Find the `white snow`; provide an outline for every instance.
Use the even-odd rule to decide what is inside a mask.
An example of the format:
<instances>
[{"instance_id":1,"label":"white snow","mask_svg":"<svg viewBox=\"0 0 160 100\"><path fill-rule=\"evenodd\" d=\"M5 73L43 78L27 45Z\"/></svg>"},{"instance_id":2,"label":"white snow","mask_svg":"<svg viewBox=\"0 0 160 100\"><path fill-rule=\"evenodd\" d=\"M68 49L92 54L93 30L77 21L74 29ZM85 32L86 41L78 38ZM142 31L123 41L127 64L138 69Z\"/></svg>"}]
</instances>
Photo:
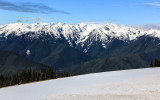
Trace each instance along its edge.
<instances>
[{"instance_id":1,"label":"white snow","mask_svg":"<svg viewBox=\"0 0 160 100\"><path fill-rule=\"evenodd\" d=\"M82 47L85 53L93 44L95 40L97 43L97 41L102 43L103 48L106 48L109 43L115 38L123 41L127 41L136 40L138 37L143 36L150 36L160 38L160 30L150 29L152 30L147 31L143 31L130 27L126 27L126 26L108 23L104 25L98 24L77 24L73 25L65 23L60 23L62 22L55 24L44 23L28 24L18 23L5 25L1 25L0 28L0 37L3 37L7 39L7 37L11 35L14 36L20 36L25 34L29 32L33 32L35 34L32 34L28 35L28 38L31 39L39 38L43 33L44 32L46 33L44 34L57 38L55 39L61 38L62 35L68 42L70 46L73 46L75 44ZM85 43L89 43L87 44L85 46Z\"/></svg>"},{"instance_id":2,"label":"white snow","mask_svg":"<svg viewBox=\"0 0 160 100\"><path fill-rule=\"evenodd\" d=\"M160 38L160 30L154 29L150 29L152 30L146 31L146 35L152 36L155 37Z\"/></svg>"},{"instance_id":3,"label":"white snow","mask_svg":"<svg viewBox=\"0 0 160 100\"><path fill-rule=\"evenodd\" d=\"M89 74L84 75L65 78L59 79L40 82L23 85L10 87L6 88L1 88L0 91L0 99L3 100L160 100L160 68L147 68L145 69L125 70L121 71L105 72L101 73Z\"/></svg>"},{"instance_id":4,"label":"white snow","mask_svg":"<svg viewBox=\"0 0 160 100\"><path fill-rule=\"evenodd\" d=\"M105 38L106 36L104 35L108 35L112 37L112 38L127 39L131 40L135 39L140 36L145 34L147 35L152 34L152 32L153 30L146 31L144 32L137 29L120 25L108 23L106 25L92 24L77 24L73 25L64 23L59 22L61 23L54 24L44 23L28 24L18 23L5 25L1 25L0 28L0 34L1 34L5 33L5 37L9 35L14 33L17 37L18 36L22 35L28 32L36 32L38 33L42 31L46 32L46 34L52 34L56 36L59 36L61 33L67 40L70 36L73 40L74 37L78 38L78 40L82 40L83 42L83 38L87 36L91 33L91 35L93 34L97 34L102 35L101 38L103 40L102 38L106 39ZM158 34L160 34L160 31L158 30L154 31ZM110 30L105 30L108 29ZM95 31L96 33L93 32Z\"/></svg>"},{"instance_id":5,"label":"white snow","mask_svg":"<svg viewBox=\"0 0 160 100\"><path fill-rule=\"evenodd\" d=\"M26 52L26 53L29 57L30 54L30 52L29 48Z\"/></svg>"}]
</instances>

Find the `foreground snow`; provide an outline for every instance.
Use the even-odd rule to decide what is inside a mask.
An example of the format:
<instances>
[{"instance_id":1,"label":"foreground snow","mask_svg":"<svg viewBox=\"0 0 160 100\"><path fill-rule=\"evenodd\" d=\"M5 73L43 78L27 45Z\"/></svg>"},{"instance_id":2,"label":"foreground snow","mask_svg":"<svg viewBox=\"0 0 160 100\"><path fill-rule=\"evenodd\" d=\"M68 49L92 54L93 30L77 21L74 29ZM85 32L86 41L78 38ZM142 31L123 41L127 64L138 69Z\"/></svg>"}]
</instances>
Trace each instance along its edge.
<instances>
[{"instance_id":1,"label":"foreground snow","mask_svg":"<svg viewBox=\"0 0 160 100\"><path fill-rule=\"evenodd\" d=\"M117 71L100 73L84 75L72 77L61 79L52 80L35 83L5 88L1 88L0 91L0 99L3 100L160 100L160 68L153 68L151 69L139 69L133 70Z\"/></svg>"}]
</instances>

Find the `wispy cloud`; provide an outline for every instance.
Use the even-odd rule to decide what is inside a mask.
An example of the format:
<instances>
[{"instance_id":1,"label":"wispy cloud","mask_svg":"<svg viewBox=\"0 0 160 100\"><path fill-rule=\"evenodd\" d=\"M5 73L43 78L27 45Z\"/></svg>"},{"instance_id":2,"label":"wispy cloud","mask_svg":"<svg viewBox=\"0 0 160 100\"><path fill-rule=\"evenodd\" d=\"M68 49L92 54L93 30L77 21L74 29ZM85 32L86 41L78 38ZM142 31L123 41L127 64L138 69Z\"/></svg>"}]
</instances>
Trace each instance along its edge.
<instances>
[{"instance_id":1,"label":"wispy cloud","mask_svg":"<svg viewBox=\"0 0 160 100\"><path fill-rule=\"evenodd\" d=\"M23 21L21 20L17 20L17 23L21 23Z\"/></svg>"},{"instance_id":2,"label":"wispy cloud","mask_svg":"<svg viewBox=\"0 0 160 100\"><path fill-rule=\"evenodd\" d=\"M51 19L47 19L43 18L38 17L34 18L25 18L26 20L24 21L29 22L33 23L32 22L34 23L37 22L49 21L50 22L54 21Z\"/></svg>"},{"instance_id":3,"label":"wispy cloud","mask_svg":"<svg viewBox=\"0 0 160 100\"><path fill-rule=\"evenodd\" d=\"M42 22L43 20L43 19L39 17L35 17L37 18L27 19L26 22Z\"/></svg>"},{"instance_id":4,"label":"wispy cloud","mask_svg":"<svg viewBox=\"0 0 160 100\"><path fill-rule=\"evenodd\" d=\"M151 2L153 3L145 3L145 5L153 6L158 7L160 7L160 3L156 2Z\"/></svg>"},{"instance_id":5,"label":"wispy cloud","mask_svg":"<svg viewBox=\"0 0 160 100\"><path fill-rule=\"evenodd\" d=\"M0 9L11 11L21 12L30 13L44 13L45 14L54 13L69 14L71 14L69 12L58 10L54 8L52 8L48 6L42 4L28 3L13 3L4 1L0 1Z\"/></svg>"},{"instance_id":6,"label":"wispy cloud","mask_svg":"<svg viewBox=\"0 0 160 100\"><path fill-rule=\"evenodd\" d=\"M135 25L131 27L133 27L141 30L145 30L156 29L160 30L160 24L148 24L146 25Z\"/></svg>"}]
</instances>

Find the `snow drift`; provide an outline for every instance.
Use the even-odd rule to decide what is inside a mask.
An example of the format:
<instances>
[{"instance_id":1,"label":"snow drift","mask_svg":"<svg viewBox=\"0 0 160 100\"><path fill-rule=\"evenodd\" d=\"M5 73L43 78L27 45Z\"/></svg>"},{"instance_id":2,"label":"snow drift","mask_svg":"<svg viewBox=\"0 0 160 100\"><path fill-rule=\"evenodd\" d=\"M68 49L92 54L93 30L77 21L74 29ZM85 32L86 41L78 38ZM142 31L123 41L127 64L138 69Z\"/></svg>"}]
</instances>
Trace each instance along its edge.
<instances>
[{"instance_id":1,"label":"snow drift","mask_svg":"<svg viewBox=\"0 0 160 100\"><path fill-rule=\"evenodd\" d=\"M83 75L65 78L59 79L40 82L11 87L5 88L1 88L0 91L0 99L3 100L159 100L160 98L160 68L148 68L144 69L138 69L130 70L116 71L99 73Z\"/></svg>"}]
</instances>

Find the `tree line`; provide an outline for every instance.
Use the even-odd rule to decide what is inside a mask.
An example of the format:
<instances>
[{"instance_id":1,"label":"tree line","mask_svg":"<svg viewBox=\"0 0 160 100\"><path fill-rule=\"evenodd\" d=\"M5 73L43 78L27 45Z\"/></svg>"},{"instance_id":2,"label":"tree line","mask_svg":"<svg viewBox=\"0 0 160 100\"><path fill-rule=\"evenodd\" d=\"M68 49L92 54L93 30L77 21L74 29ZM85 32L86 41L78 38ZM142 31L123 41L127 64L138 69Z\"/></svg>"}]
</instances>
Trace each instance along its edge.
<instances>
[{"instance_id":1,"label":"tree line","mask_svg":"<svg viewBox=\"0 0 160 100\"><path fill-rule=\"evenodd\" d=\"M160 67L160 60L156 59L153 61L151 59L150 67Z\"/></svg>"},{"instance_id":2,"label":"tree line","mask_svg":"<svg viewBox=\"0 0 160 100\"><path fill-rule=\"evenodd\" d=\"M26 69L22 70L19 74L17 74L6 76L0 75L0 87L4 87L9 86L22 84L32 82L45 80L50 79L54 79L59 78L72 76L72 74L70 74L64 71L65 72L58 72L54 70L50 67L43 69L40 70L42 71L37 71L34 69L30 69L24 70Z\"/></svg>"}]
</instances>

